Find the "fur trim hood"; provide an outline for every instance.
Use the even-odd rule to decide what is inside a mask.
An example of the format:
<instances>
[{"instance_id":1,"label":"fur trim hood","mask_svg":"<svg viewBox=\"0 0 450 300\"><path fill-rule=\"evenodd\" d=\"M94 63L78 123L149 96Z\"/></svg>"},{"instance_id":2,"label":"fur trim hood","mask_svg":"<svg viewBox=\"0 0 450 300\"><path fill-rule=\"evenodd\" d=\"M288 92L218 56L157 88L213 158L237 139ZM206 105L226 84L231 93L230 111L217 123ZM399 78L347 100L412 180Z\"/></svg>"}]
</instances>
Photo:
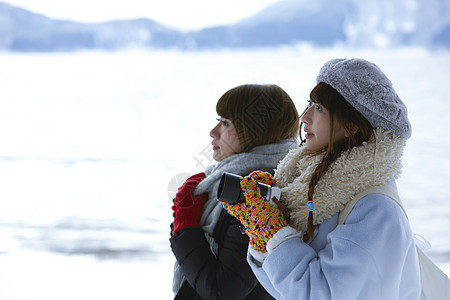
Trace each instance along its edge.
<instances>
[{"instance_id":1,"label":"fur trim hood","mask_svg":"<svg viewBox=\"0 0 450 300\"><path fill-rule=\"evenodd\" d=\"M328 169L318 183L313 196L314 206L314 225L320 224L326 219L343 209L350 198L370 187L384 184L386 181L396 179L400 176L402 167L401 160L405 144L405 140L384 129L377 128L373 137L368 141L343 153ZM308 212L307 197L309 181L316 167L323 158L323 154L315 155L308 154L306 147L300 147L293 150L280 162L275 173L277 184L282 190L281 201L290 212L290 225L300 231L305 231L307 227Z\"/></svg>"}]
</instances>

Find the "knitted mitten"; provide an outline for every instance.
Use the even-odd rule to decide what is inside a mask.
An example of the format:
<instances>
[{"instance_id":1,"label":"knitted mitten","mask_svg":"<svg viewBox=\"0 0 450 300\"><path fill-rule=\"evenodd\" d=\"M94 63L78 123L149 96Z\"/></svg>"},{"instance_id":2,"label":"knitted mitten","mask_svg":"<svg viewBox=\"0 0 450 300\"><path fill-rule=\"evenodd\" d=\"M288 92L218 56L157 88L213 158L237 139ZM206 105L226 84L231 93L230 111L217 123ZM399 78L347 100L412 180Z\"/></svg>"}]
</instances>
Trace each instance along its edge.
<instances>
[{"instance_id":1,"label":"knitted mitten","mask_svg":"<svg viewBox=\"0 0 450 300\"><path fill-rule=\"evenodd\" d=\"M205 173L199 173L193 175L186 180L181 187L179 187L178 191L174 199L173 200L174 204L178 205L189 206L192 204L193 198L192 196L192 192L202 180L206 177Z\"/></svg>"},{"instance_id":2,"label":"knitted mitten","mask_svg":"<svg viewBox=\"0 0 450 300\"><path fill-rule=\"evenodd\" d=\"M266 246L269 239L282 228L288 226L283 214L276 206L264 200L261 196L257 181L263 183L271 185L277 183L270 173L259 171L255 171L241 180L241 188L247 202L235 204L223 203L224 208L233 216L237 218L246 229L246 233L249 237L251 247L257 251L266 252Z\"/></svg>"},{"instance_id":3,"label":"knitted mitten","mask_svg":"<svg viewBox=\"0 0 450 300\"><path fill-rule=\"evenodd\" d=\"M191 196L191 205L188 206L184 204L175 204L172 206L174 219L173 224L173 234L181 229L188 228L200 228L200 224L199 224L203 207L207 199L207 193L200 195L196 197Z\"/></svg>"},{"instance_id":4,"label":"knitted mitten","mask_svg":"<svg viewBox=\"0 0 450 300\"><path fill-rule=\"evenodd\" d=\"M173 201L173 205L172 207L174 220L173 223L173 230L172 234L175 234L178 230L186 228L200 228L199 222L201 217L202 208L207 199L207 194L202 194L194 197L192 193L198 184L206 177L204 173L200 173L194 175L187 179L185 183L180 187Z\"/></svg>"}]
</instances>

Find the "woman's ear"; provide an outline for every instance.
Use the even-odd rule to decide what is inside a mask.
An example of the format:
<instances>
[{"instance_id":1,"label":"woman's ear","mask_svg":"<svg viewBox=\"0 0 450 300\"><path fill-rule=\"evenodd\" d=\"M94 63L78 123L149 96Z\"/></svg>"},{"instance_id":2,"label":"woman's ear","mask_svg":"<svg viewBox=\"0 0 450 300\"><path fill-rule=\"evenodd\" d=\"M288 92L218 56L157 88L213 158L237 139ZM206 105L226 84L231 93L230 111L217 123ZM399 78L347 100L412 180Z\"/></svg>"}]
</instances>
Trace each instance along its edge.
<instances>
[{"instance_id":1,"label":"woman's ear","mask_svg":"<svg viewBox=\"0 0 450 300\"><path fill-rule=\"evenodd\" d=\"M353 136L359 131L359 127L355 124L353 123L349 123L347 126L347 133L351 135L350 136L346 136L346 137L350 138L349 137Z\"/></svg>"}]
</instances>

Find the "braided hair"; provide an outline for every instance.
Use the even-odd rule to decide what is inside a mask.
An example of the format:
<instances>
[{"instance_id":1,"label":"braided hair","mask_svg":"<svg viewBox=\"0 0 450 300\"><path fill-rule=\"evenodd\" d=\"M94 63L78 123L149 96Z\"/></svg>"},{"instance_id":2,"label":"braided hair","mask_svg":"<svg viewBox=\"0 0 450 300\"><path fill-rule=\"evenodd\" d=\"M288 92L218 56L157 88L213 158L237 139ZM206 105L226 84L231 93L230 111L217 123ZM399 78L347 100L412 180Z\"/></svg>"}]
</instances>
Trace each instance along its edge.
<instances>
[{"instance_id":1,"label":"braided hair","mask_svg":"<svg viewBox=\"0 0 450 300\"><path fill-rule=\"evenodd\" d=\"M312 102L319 104L326 108L329 112L330 118L330 141L327 146L317 151L313 154L325 153L322 159L315 169L309 183L307 198L309 203L313 203L314 191L316 186L328 169L332 163L336 161L342 153L355 147L362 145L363 142L369 140L374 134L374 129L368 120L351 105L345 99L340 93L327 83L319 82L313 89L310 94L310 98ZM309 210L307 229L303 237L304 241L314 237L314 223L313 209ZM333 133L335 123L343 127L349 137L334 141ZM302 144L305 142L302 138Z\"/></svg>"}]
</instances>

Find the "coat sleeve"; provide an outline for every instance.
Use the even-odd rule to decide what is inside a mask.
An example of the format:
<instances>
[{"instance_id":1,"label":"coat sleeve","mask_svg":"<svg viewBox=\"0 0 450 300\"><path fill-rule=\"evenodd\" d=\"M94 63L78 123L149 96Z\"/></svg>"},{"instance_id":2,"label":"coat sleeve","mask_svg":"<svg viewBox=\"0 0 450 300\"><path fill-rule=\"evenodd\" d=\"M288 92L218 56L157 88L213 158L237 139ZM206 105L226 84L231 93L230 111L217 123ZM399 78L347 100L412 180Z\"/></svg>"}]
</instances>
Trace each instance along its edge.
<instances>
[{"instance_id":1,"label":"coat sleeve","mask_svg":"<svg viewBox=\"0 0 450 300\"><path fill-rule=\"evenodd\" d=\"M246 254L249 241L247 236L241 233L240 224L236 219L226 214L227 219L225 233L221 243L220 243L217 257L215 257L205 236L203 230L190 228L181 230L170 238L171 248L188 282L203 299L243 299L255 288L258 282L246 261Z\"/></svg>"},{"instance_id":2,"label":"coat sleeve","mask_svg":"<svg viewBox=\"0 0 450 300\"><path fill-rule=\"evenodd\" d=\"M250 256L248 260L264 287L273 294L279 293L279 298L286 299L412 299L417 296L420 289L418 266L414 243L407 219L400 207L390 199L381 195L371 194L361 199L348 217L346 224L339 225L327 235L326 246L322 249L317 250L305 243L299 237L286 240L271 252L266 258L262 266L258 266Z\"/></svg>"}]
</instances>

